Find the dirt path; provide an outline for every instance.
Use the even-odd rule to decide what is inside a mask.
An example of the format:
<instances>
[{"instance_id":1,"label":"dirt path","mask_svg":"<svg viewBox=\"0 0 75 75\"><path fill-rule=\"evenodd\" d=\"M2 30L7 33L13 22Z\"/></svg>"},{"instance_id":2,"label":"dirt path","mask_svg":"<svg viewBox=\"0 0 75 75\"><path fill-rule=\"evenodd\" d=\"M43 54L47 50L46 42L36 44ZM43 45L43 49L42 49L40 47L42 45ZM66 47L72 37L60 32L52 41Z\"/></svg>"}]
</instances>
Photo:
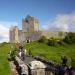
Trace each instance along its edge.
<instances>
[{"instance_id":1,"label":"dirt path","mask_svg":"<svg viewBox=\"0 0 75 75\"><path fill-rule=\"evenodd\" d=\"M16 69L16 67L13 63L12 61L10 62L9 62L11 70L11 75L19 75Z\"/></svg>"}]
</instances>

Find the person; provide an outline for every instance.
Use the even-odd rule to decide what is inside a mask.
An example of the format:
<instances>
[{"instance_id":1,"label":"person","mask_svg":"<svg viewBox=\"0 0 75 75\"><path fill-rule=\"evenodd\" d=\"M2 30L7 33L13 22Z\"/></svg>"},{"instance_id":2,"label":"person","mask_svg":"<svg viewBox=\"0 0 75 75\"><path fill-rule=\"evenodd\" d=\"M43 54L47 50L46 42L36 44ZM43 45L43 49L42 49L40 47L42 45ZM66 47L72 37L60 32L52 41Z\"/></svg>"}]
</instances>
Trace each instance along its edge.
<instances>
[{"instance_id":1,"label":"person","mask_svg":"<svg viewBox=\"0 0 75 75\"><path fill-rule=\"evenodd\" d=\"M67 65L67 57L65 56L60 58L62 59L62 65L65 66Z\"/></svg>"},{"instance_id":2,"label":"person","mask_svg":"<svg viewBox=\"0 0 75 75\"><path fill-rule=\"evenodd\" d=\"M31 50L29 48L29 55L31 55Z\"/></svg>"},{"instance_id":3,"label":"person","mask_svg":"<svg viewBox=\"0 0 75 75\"><path fill-rule=\"evenodd\" d=\"M27 50L25 48L25 56L27 54Z\"/></svg>"},{"instance_id":4,"label":"person","mask_svg":"<svg viewBox=\"0 0 75 75\"><path fill-rule=\"evenodd\" d=\"M23 47L21 46L19 46L19 49L23 50Z\"/></svg>"},{"instance_id":5,"label":"person","mask_svg":"<svg viewBox=\"0 0 75 75\"><path fill-rule=\"evenodd\" d=\"M75 70L72 66L70 69L69 67L69 75L75 75Z\"/></svg>"},{"instance_id":6,"label":"person","mask_svg":"<svg viewBox=\"0 0 75 75\"><path fill-rule=\"evenodd\" d=\"M25 56L24 52L22 52L21 57L23 61L25 60Z\"/></svg>"},{"instance_id":7,"label":"person","mask_svg":"<svg viewBox=\"0 0 75 75\"><path fill-rule=\"evenodd\" d=\"M58 75L65 75L65 71L63 66L59 66L59 68Z\"/></svg>"},{"instance_id":8,"label":"person","mask_svg":"<svg viewBox=\"0 0 75 75\"><path fill-rule=\"evenodd\" d=\"M22 52L19 52L19 57L23 56L22 55Z\"/></svg>"}]
</instances>

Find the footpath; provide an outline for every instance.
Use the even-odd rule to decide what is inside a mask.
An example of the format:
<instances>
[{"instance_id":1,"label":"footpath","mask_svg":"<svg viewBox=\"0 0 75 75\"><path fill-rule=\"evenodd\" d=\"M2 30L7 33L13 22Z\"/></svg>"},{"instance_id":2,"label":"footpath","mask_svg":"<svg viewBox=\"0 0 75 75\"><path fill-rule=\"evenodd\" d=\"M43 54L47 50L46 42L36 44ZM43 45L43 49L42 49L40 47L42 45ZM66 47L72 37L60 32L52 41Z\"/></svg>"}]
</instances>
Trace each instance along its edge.
<instances>
[{"instance_id":1,"label":"footpath","mask_svg":"<svg viewBox=\"0 0 75 75\"><path fill-rule=\"evenodd\" d=\"M19 75L16 69L16 67L13 63L13 61L11 61L9 62L11 71L11 75Z\"/></svg>"}]
</instances>

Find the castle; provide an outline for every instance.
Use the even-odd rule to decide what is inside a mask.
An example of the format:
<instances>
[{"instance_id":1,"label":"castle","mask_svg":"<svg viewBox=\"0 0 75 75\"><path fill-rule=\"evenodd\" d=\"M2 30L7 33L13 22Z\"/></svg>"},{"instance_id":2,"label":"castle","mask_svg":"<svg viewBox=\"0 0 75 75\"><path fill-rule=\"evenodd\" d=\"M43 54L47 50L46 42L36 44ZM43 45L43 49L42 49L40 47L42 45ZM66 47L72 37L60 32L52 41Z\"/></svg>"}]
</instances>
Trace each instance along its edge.
<instances>
[{"instance_id":1,"label":"castle","mask_svg":"<svg viewBox=\"0 0 75 75\"><path fill-rule=\"evenodd\" d=\"M9 31L9 35L10 43L18 43L16 42L22 43L28 41L26 40L33 41L37 40L42 36L44 36L48 38L53 38L51 37L56 38L60 38L58 37L62 38L64 37L64 35L61 37L59 33L60 32L56 32L44 31L46 30L40 31L39 28L39 21L35 18L31 16L28 15L28 16L25 17L27 18L23 18L22 21L22 30L18 30L20 29L16 26L11 27Z\"/></svg>"}]
</instances>

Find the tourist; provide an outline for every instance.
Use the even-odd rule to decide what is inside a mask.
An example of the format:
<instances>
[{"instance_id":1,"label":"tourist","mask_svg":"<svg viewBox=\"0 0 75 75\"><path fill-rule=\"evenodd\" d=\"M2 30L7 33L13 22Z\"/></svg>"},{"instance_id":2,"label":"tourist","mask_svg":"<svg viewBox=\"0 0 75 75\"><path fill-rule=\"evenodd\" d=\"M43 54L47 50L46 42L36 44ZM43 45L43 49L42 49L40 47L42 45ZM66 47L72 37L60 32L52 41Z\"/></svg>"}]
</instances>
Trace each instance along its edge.
<instances>
[{"instance_id":1,"label":"tourist","mask_svg":"<svg viewBox=\"0 0 75 75\"><path fill-rule=\"evenodd\" d=\"M31 57L31 50L29 48L29 54Z\"/></svg>"},{"instance_id":2,"label":"tourist","mask_svg":"<svg viewBox=\"0 0 75 75\"><path fill-rule=\"evenodd\" d=\"M22 52L21 57L23 61L25 60L25 56L24 52Z\"/></svg>"},{"instance_id":3,"label":"tourist","mask_svg":"<svg viewBox=\"0 0 75 75\"><path fill-rule=\"evenodd\" d=\"M19 55L20 58L22 54L22 53L20 50Z\"/></svg>"},{"instance_id":4,"label":"tourist","mask_svg":"<svg viewBox=\"0 0 75 75\"><path fill-rule=\"evenodd\" d=\"M63 66L60 66L59 68L58 75L65 75L65 71Z\"/></svg>"},{"instance_id":5,"label":"tourist","mask_svg":"<svg viewBox=\"0 0 75 75\"><path fill-rule=\"evenodd\" d=\"M65 56L60 58L62 59L62 65L65 66L67 65L67 57Z\"/></svg>"},{"instance_id":6,"label":"tourist","mask_svg":"<svg viewBox=\"0 0 75 75\"><path fill-rule=\"evenodd\" d=\"M69 75L75 75L75 70L72 66L69 70Z\"/></svg>"},{"instance_id":7,"label":"tourist","mask_svg":"<svg viewBox=\"0 0 75 75\"><path fill-rule=\"evenodd\" d=\"M25 48L25 55L27 55L27 50Z\"/></svg>"}]
</instances>

